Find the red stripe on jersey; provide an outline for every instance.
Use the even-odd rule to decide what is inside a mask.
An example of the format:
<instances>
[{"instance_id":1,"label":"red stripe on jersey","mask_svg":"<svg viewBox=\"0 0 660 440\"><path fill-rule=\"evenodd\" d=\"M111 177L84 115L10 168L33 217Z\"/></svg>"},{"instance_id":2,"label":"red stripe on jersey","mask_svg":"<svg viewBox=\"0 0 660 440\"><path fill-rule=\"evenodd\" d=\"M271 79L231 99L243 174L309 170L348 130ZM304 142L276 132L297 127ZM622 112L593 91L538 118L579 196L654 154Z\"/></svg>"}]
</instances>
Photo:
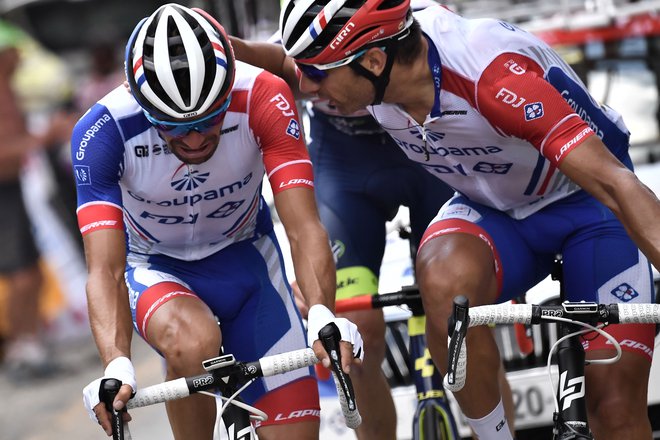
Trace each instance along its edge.
<instances>
[{"instance_id":1,"label":"red stripe on jersey","mask_svg":"<svg viewBox=\"0 0 660 440\"><path fill-rule=\"evenodd\" d=\"M123 218L123 210L116 206L99 202L97 203L89 203L81 206L77 211L78 225L83 236L96 230L105 229L124 229Z\"/></svg>"},{"instance_id":2,"label":"red stripe on jersey","mask_svg":"<svg viewBox=\"0 0 660 440\"><path fill-rule=\"evenodd\" d=\"M591 136L595 134L591 128L581 119L577 115L565 121L549 134L541 150L542 154L550 159L553 164L558 165L566 157L567 153L582 143Z\"/></svg>"},{"instance_id":3,"label":"red stripe on jersey","mask_svg":"<svg viewBox=\"0 0 660 440\"><path fill-rule=\"evenodd\" d=\"M154 240L143 233L138 224L133 221L130 216L127 216L126 219L127 226L134 231L134 233L138 235L144 240L147 242L154 242Z\"/></svg>"},{"instance_id":4,"label":"red stripe on jersey","mask_svg":"<svg viewBox=\"0 0 660 440\"><path fill-rule=\"evenodd\" d=\"M241 230L246 223L251 219L256 209L259 204L260 199L257 195L253 199L252 203L243 219L239 224L232 228L232 230L227 233L227 237L232 237L236 232Z\"/></svg>"},{"instance_id":5,"label":"red stripe on jersey","mask_svg":"<svg viewBox=\"0 0 660 440\"><path fill-rule=\"evenodd\" d=\"M232 92L232 98L228 111L239 113L247 113L248 103L248 98L249 94L247 90L238 90L234 89Z\"/></svg>"},{"instance_id":6,"label":"red stripe on jersey","mask_svg":"<svg viewBox=\"0 0 660 440\"><path fill-rule=\"evenodd\" d=\"M544 72L541 66L533 60L521 54L505 53L495 58L485 70L478 82L477 95L479 110L496 128L506 134L526 140L536 147L543 155L557 165L559 160L566 153L566 148L575 146L584 140L585 134L580 135L587 126L576 114L555 88L544 79ZM529 105L534 105L541 112L536 114L527 111ZM555 158L555 153L559 153L564 147L564 151Z\"/></svg>"},{"instance_id":7,"label":"red stripe on jersey","mask_svg":"<svg viewBox=\"0 0 660 440\"><path fill-rule=\"evenodd\" d=\"M294 423L305 421L318 421L320 418L320 407L319 400L318 387L315 377L309 376L294 381L277 388L267 393L256 402L255 406L263 411L268 415L268 419L263 422L256 422L254 427Z\"/></svg>"},{"instance_id":8,"label":"red stripe on jersey","mask_svg":"<svg viewBox=\"0 0 660 440\"><path fill-rule=\"evenodd\" d=\"M537 195L541 195L545 194L548 185L557 168L553 163L550 163L549 168L547 172L543 182L537 193Z\"/></svg>"},{"instance_id":9,"label":"red stripe on jersey","mask_svg":"<svg viewBox=\"0 0 660 440\"><path fill-rule=\"evenodd\" d=\"M187 288L177 283L169 281L165 281L154 285L148 288L140 294L136 307L136 325L139 332L144 339L148 341L147 334L147 327L150 319L157 309L169 301L177 297L184 296L197 297L194 293Z\"/></svg>"},{"instance_id":10,"label":"red stripe on jersey","mask_svg":"<svg viewBox=\"0 0 660 440\"><path fill-rule=\"evenodd\" d=\"M313 172L312 163L308 160L301 160L287 163L281 165L269 174L269 179L273 193L276 194L286 189L298 187L306 187L313 188L314 184L313 179Z\"/></svg>"},{"instance_id":11,"label":"red stripe on jersey","mask_svg":"<svg viewBox=\"0 0 660 440\"><path fill-rule=\"evenodd\" d=\"M475 83L471 80L450 69L443 66L442 69L442 87L443 89L468 101L473 108L477 108L476 97L476 90Z\"/></svg>"},{"instance_id":12,"label":"red stripe on jersey","mask_svg":"<svg viewBox=\"0 0 660 440\"><path fill-rule=\"evenodd\" d=\"M423 246L433 239L445 235L457 233L462 233L472 235L481 239L490 247L494 259L495 271L498 286L498 297L502 289L503 277L501 259L494 245L494 242L490 235L482 228L475 224L465 220L457 218L449 218L440 220L431 224L424 233L418 249L418 254Z\"/></svg>"},{"instance_id":13,"label":"red stripe on jersey","mask_svg":"<svg viewBox=\"0 0 660 440\"><path fill-rule=\"evenodd\" d=\"M274 194L286 188L305 186L313 187L313 176L311 162L304 141L304 136L298 115L293 94L284 81L268 72L264 71L257 76L250 100L250 125L256 137L263 152L264 165Z\"/></svg>"}]
</instances>

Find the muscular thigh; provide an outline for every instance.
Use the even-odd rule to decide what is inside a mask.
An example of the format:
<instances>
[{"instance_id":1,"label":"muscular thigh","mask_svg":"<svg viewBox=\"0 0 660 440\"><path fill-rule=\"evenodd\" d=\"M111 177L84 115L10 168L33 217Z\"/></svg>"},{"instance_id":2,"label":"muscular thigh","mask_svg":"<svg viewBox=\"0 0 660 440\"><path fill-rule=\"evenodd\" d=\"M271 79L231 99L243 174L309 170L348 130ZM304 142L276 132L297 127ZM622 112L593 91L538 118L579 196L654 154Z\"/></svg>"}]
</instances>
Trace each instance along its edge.
<instances>
[{"instance_id":1,"label":"muscular thigh","mask_svg":"<svg viewBox=\"0 0 660 440\"><path fill-rule=\"evenodd\" d=\"M537 252L529 244L521 228L521 224L504 213L471 201L462 196L457 195L444 205L425 233L422 242L421 247L430 239L443 235L459 233L474 235L487 243L491 249L493 257L493 262L498 288L498 302L503 302L523 294L530 288L546 277L550 270L554 255L552 252Z\"/></svg>"},{"instance_id":2,"label":"muscular thigh","mask_svg":"<svg viewBox=\"0 0 660 440\"><path fill-rule=\"evenodd\" d=\"M267 355L306 347L304 329L284 274L283 258L274 234L270 233L253 241L240 242L202 260L187 262L163 256L151 257L148 261L139 263L130 259L126 276L136 328L143 334L143 327L148 324L147 311L173 296L195 296L205 303L220 322L224 351L235 355L238 359L248 361ZM259 380L250 386L242 395L249 402L254 402L268 392L284 385L310 376L311 369L303 369L289 373Z\"/></svg>"}]
</instances>

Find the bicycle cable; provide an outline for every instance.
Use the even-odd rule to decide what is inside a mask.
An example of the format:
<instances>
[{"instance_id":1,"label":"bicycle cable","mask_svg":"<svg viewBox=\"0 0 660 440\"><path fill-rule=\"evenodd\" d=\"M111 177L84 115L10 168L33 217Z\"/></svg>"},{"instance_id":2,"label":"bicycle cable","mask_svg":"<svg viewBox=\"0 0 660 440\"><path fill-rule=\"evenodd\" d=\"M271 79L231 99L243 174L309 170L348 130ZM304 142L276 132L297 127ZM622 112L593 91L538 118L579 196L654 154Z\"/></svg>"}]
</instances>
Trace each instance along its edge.
<instances>
[{"instance_id":1,"label":"bicycle cable","mask_svg":"<svg viewBox=\"0 0 660 440\"><path fill-rule=\"evenodd\" d=\"M611 364L616 362L621 358L622 352L619 342L613 337L606 332L602 330L603 325L595 326L579 321L561 317L543 316L542 319L554 321L560 321L581 326L586 328L566 335L558 339L551 347L547 359L547 370L551 386L551 392L554 397L555 408L555 412L559 412L559 404L557 396L555 392L559 384L554 382L551 372L551 360L552 356L557 349L559 344L565 340L583 334L594 331L606 338L616 348L616 354L612 357L604 359L597 359L585 361L585 365L594 364Z\"/></svg>"},{"instance_id":2,"label":"bicycle cable","mask_svg":"<svg viewBox=\"0 0 660 440\"><path fill-rule=\"evenodd\" d=\"M206 395L224 401L223 405L219 408L216 420L215 430L218 434L222 432L221 417L228 405L232 404L248 412L249 414L250 420L265 421L268 419L268 415L257 408L236 399L239 394L255 381L255 379L251 379L247 382L229 397L226 397L220 394L204 391L200 391L197 393Z\"/></svg>"}]
</instances>

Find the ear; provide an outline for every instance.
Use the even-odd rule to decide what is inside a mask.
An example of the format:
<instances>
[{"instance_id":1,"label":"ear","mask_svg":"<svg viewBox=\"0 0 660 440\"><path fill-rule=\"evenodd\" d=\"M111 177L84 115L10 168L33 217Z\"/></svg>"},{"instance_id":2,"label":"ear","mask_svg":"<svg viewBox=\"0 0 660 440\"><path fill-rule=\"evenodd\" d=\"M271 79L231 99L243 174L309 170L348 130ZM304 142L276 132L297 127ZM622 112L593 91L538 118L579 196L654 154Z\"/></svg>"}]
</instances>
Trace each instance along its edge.
<instances>
[{"instance_id":1,"label":"ear","mask_svg":"<svg viewBox=\"0 0 660 440\"><path fill-rule=\"evenodd\" d=\"M374 75L379 76L384 69L386 64L387 56L384 50L378 47L372 47L361 57L360 64L367 69L373 73Z\"/></svg>"}]
</instances>

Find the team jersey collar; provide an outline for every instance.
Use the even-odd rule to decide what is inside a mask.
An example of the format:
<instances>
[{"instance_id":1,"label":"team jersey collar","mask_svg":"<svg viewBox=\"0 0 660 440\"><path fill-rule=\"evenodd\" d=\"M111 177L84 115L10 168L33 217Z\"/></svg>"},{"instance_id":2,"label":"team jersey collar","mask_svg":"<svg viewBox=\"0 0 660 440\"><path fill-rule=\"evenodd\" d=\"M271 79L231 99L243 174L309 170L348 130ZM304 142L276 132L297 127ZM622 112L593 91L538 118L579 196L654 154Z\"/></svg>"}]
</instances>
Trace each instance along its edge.
<instances>
[{"instance_id":1,"label":"team jersey collar","mask_svg":"<svg viewBox=\"0 0 660 440\"><path fill-rule=\"evenodd\" d=\"M429 68L433 77L435 94L433 107L430 114L431 118L441 117L440 102L440 95L442 80L442 65L440 57L436 47L430 38L426 33L422 33L428 42L428 62Z\"/></svg>"}]
</instances>

